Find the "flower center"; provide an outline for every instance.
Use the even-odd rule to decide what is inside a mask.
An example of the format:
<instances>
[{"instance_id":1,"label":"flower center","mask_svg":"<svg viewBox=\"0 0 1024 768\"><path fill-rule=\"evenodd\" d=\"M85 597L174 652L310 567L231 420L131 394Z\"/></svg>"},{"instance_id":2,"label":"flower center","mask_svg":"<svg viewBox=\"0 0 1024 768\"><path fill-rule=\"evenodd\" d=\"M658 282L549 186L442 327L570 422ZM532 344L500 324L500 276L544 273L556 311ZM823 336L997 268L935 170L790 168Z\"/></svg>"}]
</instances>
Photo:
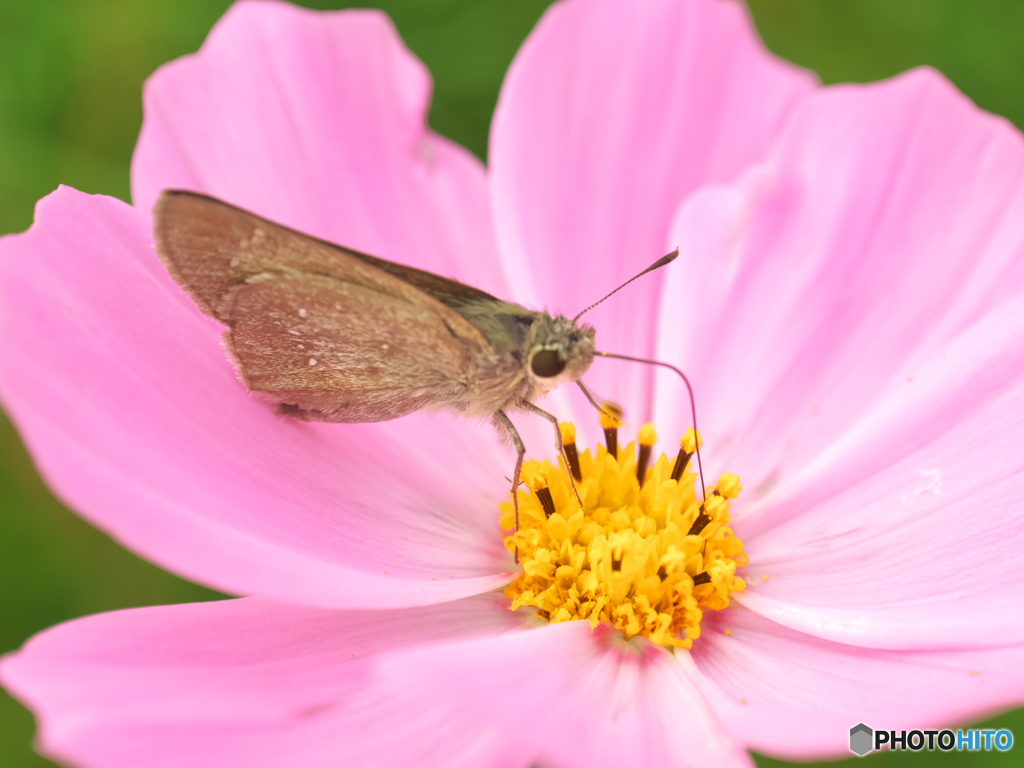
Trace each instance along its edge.
<instances>
[{"instance_id":1,"label":"flower center","mask_svg":"<svg viewBox=\"0 0 1024 768\"><path fill-rule=\"evenodd\" d=\"M529 492L518 490L520 529L505 539L506 548L517 551L524 571L505 591L514 610L522 606L537 607L536 615L553 623L572 620L589 620L593 629L601 621L610 622L628 637L639 635L661 645L688 648L699 635L703 609L719 610L728 606L730 593L745 588L744 580L734 575L737 567L748 563L740 542L729 527L729 503L741 490L738 476L724 473L702 502L696 499L694 489L695 474L686 470L699 438L690 428L681 439L679 455L671 462L663 453L652 467L647 467L656 438L652 425L643 426L638 436L639 452L631 442L624 450L617 447L617 419L602 415L607 445L578 455L573 425L560 424L566 457L583 505L580 509L565 470L546 461L526 461L522 468L522 479ZM501 526L508 531L514 526L512 502L501 503Z\"/></svg>"}]
</instances>

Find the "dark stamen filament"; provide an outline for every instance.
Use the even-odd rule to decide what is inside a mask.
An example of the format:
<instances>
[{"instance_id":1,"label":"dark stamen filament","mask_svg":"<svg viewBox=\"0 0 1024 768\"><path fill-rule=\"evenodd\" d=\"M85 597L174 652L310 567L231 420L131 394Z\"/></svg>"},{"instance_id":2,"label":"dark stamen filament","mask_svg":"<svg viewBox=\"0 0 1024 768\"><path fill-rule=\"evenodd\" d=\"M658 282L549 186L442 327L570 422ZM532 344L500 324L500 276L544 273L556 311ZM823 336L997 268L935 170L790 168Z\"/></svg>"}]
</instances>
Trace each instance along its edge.
<instances>
[{"instance_id":1,"label":"dark stamen filament","mask_svg":"<svg viewBox=\"0 0 1024 768\"><path fill-rule=\"evenodd\" d=\"M641 443L636 466L636 476L641 487L643 486L645 474L652 451L653 446Z\"/></svg>"},{"instance_id":2,"label":"dark stamen filament","mask_svg":"<svg viewBox=\"0 0 1024 768\"><path fill-rule=\"evenodd\" d=\"M556 511L552 496L549 488L544 487L537 490L536 495L540 501L545 512L546 518L550 518Z\"/></svg>"},{"instance_id":3,"label":"dark stamen filament","mask_svg":"<svg viewBox=\"0 0 1024 768\"><path fill-rule=\"evenodd\" d=\"M671 475L671 479L678 482L685 471L693 454L682 449L680 449L674 464Z\"/></svg>"},{"instance_id":4,"label":"dark stamen filament","mask_svg":"<svg viewBox=\"0 0 1024 768\"><path fill-rule=\"evenodd\" d=\"M605 428L604 431L608 454L617 459L617 427L612 427L610 428Z\"/></svg>"},{"instance_id":5,"label":"dark stamen filament","mask_svg":"<svg viewBox=\"0 0 1024 768\"><path fill-rule=\"evenodd\" d=\"M697 586L710 583L711 579L710 575L706 572L701 572L693 577L694 586Z\"/></svg>"},{"instance_id":6,"label":"dark stamen filament","mask_svg":"<svg viewBox=\"0 0 1024 768\"><path fill-rule=\"evenodd\" d=\"M610 456L617 459L617 432L621 417L622 411L617 405L606 401L601 403L603 411L599 418L605 436L607 451Z\"/></svg>"},{"instance_id":7,"label":"dark stamen filament","mask_svg":"<svg viewBox=\"0 0 1024 768\"><path fill-rule=\"evenodd\" d=\"M687 535L699 535L712 520L708 515L701 513L693 523Z\"/></svg>"},{"instance_id":8,"label":"dark stamen filament","mask_svg":"<svg viewBox=\"0 0 1024 768\"><path fill-rule=\"evenodd\" d=\"M574 442L563 443L564 454L569 466L570 471L574 479L578 482L582 482L582 477L576 443Z\"/></svg>"}]
</instances>

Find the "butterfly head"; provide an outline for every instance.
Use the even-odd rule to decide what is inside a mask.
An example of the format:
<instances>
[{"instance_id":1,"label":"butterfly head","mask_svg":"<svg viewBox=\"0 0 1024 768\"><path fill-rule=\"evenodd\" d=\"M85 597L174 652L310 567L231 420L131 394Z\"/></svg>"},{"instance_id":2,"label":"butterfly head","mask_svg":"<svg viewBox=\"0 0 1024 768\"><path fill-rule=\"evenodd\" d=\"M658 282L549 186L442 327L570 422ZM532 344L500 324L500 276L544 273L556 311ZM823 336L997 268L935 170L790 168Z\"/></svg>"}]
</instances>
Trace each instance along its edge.
<instances>
[{"instance_id":1,"label":"butterfly head","mask_svg":"<svg viewBox=\"0 0 1024 768\"><path fill-rule=\"evenodd\" d=\"M594 358L595 346L595 329L588 325L579 325L569 318L541 313L533 325L528 342L527 369L540 388L551 389L560 383L578 381L589 368Z\"/></svg>"}]
</instances>

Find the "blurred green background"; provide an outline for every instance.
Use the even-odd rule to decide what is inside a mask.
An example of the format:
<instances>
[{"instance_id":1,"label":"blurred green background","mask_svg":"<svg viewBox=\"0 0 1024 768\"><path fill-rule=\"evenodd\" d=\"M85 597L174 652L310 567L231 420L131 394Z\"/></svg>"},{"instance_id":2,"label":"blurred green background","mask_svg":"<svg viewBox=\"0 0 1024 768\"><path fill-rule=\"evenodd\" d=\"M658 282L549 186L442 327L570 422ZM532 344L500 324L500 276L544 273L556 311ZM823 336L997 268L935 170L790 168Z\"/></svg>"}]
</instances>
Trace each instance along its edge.
<instances>
[{"instance_id":1,"label":"blurred green background","mask_svg":"<svg viewBox=\"0 0 1024 768\"><path fill-rule=\"evenodd\" d=\"M197 49L211 25L230 3L221 0L0 0L0 235L30 226L34 202L61 183L129 200L129 159L141 121L140 90L143 80L161 63ZM1019 0L748 0L756 22L769 47L779 55L816 71L825 82L875 80L924 63L938 68L979 105L1024 126L1024 3ZM169 575L135 557L64 509L39 480L10 423L0 415L0 653L13 649L38 630L76 616L130 606L213 599L220 595ZM397 0L379 3L392 17L407 44L429 66L436 83L430 122L434 128L486 158L487 130L502 76L517 48L548 3L544 0ZM31 752L32 716L0 690L0 768L26 768L53 765ZM865 758L868 766L1020 764L1020 747L1007 753L885 754ZM1024 709L994 717L987 727L1008 728L1024 739ZM307 2L308 7L339 8L350 4ZM779 761L757 758L760 765L782 765Z\"/></svg>"}]
</instances>

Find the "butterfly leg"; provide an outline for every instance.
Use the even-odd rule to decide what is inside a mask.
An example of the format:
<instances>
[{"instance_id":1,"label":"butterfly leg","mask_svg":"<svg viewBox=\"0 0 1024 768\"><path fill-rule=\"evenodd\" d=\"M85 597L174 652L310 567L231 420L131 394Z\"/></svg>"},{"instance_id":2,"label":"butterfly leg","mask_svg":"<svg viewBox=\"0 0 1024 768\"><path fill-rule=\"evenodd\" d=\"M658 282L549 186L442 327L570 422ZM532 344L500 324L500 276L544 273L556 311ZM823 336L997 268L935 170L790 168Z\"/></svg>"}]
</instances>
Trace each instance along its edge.
<instances>
[{"instance_id":1,"label":"butterfly leg","mask_svg":"<svg viewBox=\"0 0 1024 768\"><path fill-rule=\"evenodd\" d=\"M580 379L575 381L591 405L601 414L607 417L611 417L611 414L607 413L603 407L599 404L596 401Z\"/></svg>"},{"instance_id":2,"label":"butterfly leg","mask_svg":"<svg viewBox=\"0 0 1024 768\"><path fill-rule=\"evenodd\" d=\"M565 454L563 443L557 417L547 412L526 400L519 401L519 407L544 418L553 424L556 438L556 450L561 457L571 486L577 501L581 508L583 505L582 501L577 489L574 478L569 470L569 461Z\"/></svg>"},{"instance_id":3,"label":"butterfly leg","mask_svg":"<svg viewBox=\"0 0 1024 768\"><path fill-rule=\"evenodd\" d=\"M499 409L494 415L495 423L513 444L517 452L517 458L512 481L512 497L514 510L515 532L518 533L519 527L519 515L517 489L520 482L521 472L525 451L525 446L518 432L505 412ZM515 562L519 564L518 549L516 545L515 554Z\"/></svg>"}]
</instances>

